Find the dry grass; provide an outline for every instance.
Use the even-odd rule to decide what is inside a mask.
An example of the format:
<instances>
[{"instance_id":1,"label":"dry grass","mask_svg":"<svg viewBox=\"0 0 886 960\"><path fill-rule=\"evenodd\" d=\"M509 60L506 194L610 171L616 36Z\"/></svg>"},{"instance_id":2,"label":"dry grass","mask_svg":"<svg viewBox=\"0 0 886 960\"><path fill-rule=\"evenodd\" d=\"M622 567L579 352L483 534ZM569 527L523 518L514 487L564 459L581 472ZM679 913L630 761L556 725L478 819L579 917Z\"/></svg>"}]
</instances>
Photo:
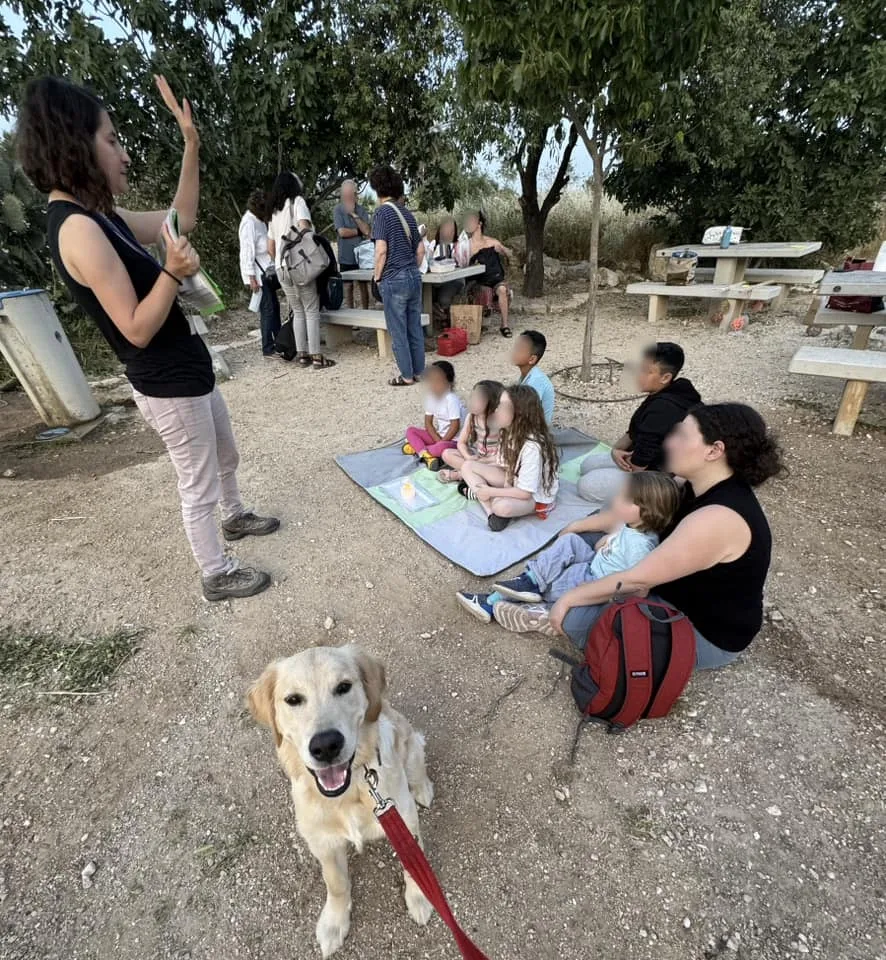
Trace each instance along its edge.
<instances>
[{"instance_id":1,"label":"dry grass","mask_svg":"<svg viewBox=\"0 0 886 960\"><path fill-rule=\"evenodd\" d=\"M654 221L655 210L638 213L626 213L620 203L610 198L604 198L602 211L600 260L603 265L612 266L632 261L644 264L652 244L667 240L667 230ZM591 195L586 189L567 192L553 210L546 226L545 251L547 255L566 261L587 260L590 235L591 211ZM488 218L488 232L502 239L523 235L523 223L518 198L514 192L505 190L472 200L470 204L457 204L454 213L460 223L469 210L481 207ZM443 210L435 210L421 213L431 233L448 212Z\"/></svg>"},{"instance_id":2,"label":"dry grass","mask_svg":"<svg viewBox=\"0 0 886 960\"><path fill-rule=\"evenodd\" d=\"M141 632L133 629L119 629L106 634L88 637L61 638L52 634L8 627L0 630L0 678L20 687L37 688L40 693L52 692L60 694L92 694L103 689L116 671L138 649Z\"/></svg>"}]
</instances>

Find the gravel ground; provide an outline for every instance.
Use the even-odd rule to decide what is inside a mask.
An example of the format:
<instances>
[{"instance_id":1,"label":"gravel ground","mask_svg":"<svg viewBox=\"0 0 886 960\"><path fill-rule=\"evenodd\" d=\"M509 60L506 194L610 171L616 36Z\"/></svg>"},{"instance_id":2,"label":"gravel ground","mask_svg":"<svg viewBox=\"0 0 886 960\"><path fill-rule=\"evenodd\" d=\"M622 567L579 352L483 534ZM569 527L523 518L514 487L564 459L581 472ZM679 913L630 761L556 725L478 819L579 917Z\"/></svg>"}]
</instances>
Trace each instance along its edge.
<instances>
[{"instance_id":1,"label":"gravel ground","mask_svg":"<svg viewBox=\"0 0 886 960\"><path fill-rule=\"evenodd\" d=\"M125 420L65 447L0 449L0 470L15 469L16 480L0 480L0 623L12 630L39 630L64 638L140 627L141 647L101 695L87 698L42 696L53 682L1 686L0 955L5 960L314 957L313 929L324 895L319 870L296 836L287 790L268 736L243 713L244 691L269 660L315 643L360 641L387 663L392 702L427 734L429 767L438 797L422 821L429 854L461 920L492 960L605 956L621 960L706 958L868 960L886 959L884 632L886 390L873 387L857 435L847 442L829 434L839 385L786 374L788 358L803 339L804 299L756 317L747 332L724 337L689 315L649 327L637 299L607 293L598 323L599 354L623 360L647 338L677 339L688 352L687 372L706 398L753 402L782 434L792 475L762 491L776 537L767 624L746 657L725 671L696 677L673 715L614 738L590 729L569 764L576 713L545 642L478 626L451 599L471 578L425 546L353 485L331 461L334 454L390 441L421 414L419 392L384 387L388 369L367 345L342 350L337 368L321 373L261 362L253 346L230 352L236 377L223 386L242 448L241 482L248 502L284 518L278 536L237 545L238 556L271 569L276 584L263 596L230 604L204 604L180 524L172 468L140 420ZM354 861L354 923L341 957L452 958L458 954L440 920L421 930L407 918L391 853L378 845ZM548 370L577 362L583 332L575 301L562 298L515 316L515 327L536 326L549 336ZM623 432L632 405L562 401L555 419L611 440ZM505 341L490 333L455 364L463 391L482 376L512 378ZM832 331L818 342L849 341L846 331Z\"/></svg>"}]
</instances>

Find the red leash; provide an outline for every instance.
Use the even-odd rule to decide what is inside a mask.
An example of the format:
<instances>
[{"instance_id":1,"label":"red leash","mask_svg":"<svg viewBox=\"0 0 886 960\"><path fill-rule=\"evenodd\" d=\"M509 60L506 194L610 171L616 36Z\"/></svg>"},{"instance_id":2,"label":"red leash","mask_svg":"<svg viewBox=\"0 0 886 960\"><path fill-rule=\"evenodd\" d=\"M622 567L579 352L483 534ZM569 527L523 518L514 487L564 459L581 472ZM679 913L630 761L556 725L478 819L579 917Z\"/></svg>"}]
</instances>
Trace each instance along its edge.
<instances>
[{"instance_id":1,"label":"red leash","mask_svg":"<svg viewBox=\"0 0 886 960\"><path fill-rule=\"evenodd\" d=\"M382 797L378 791L378 773L364 765L364 775L371 796L375 804L374 813L402 865L450 929L464 960L489 960L486 956L473 942L457 922L435 875L420 846L409 830L391 799Z\"/></svg>"}]
</instances>

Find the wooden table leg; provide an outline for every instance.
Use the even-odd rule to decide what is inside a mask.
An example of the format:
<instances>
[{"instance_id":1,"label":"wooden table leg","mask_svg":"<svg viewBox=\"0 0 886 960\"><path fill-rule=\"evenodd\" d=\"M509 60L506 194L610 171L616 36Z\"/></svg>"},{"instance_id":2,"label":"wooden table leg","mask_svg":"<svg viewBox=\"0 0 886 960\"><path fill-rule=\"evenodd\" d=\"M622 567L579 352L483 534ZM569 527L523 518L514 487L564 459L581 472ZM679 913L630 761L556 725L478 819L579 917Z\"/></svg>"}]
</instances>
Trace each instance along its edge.
<instances>
[{"instance_id":1,"label":"wooden table leg","mask_svg":"<svg viewBox=\"0 0 886 960\"><path fill-rule=\"evenodd\" d=\"M385 329L377 329L377 340L378 352L380 359L385 360L389 359L392 355L392 341L389 332Z\"/></svg>"},{"instance_id":2,"label":"wooden table leg","mask_svg":"<svg viewBox=\"0 0 886 960\"><path fill-rule=\"evenodd\" d=\"M655 323L665 319L667 314L667 305L668 297L659 295L650 295L648 309L648 322Z\"/></svg>"},{"instance_id":3,"label":"wooden table leg","mask_svg":"<svg viewBox=\"0 0 886 960\"><path fill-rule=\"evenodd\" d=\"M428 314L433 326L433 288L432 284L422 282L422 312Z\"/></svg>"},{"instance_id":4,"label":"wooden table leg","mask_svg":"<svg viewBox=\"0 0 886 960\"><path fill-rule=\"evenodd\" d=\"M718 301L721 303L725 302L727 306L723 313L722 319L720 323L719 329L721 333L726 333L731 330L733 322L740 313L741 307L743 301L731 299L732 300Z\"/></svg>"},{"instance_id":5,"label":"wooden table leg","mask_svg":"<svg viewBox=\"0 0 886 960\"><path fill-rule=\"evenodd\" d=\"M869 384L865 381L850 381L846 382L843 394L833 428L833 433L842 436L851 437L868 389Z\"/></svg>"},{"instance_id":6,"label":"wooden table leg","mask_svg":"<svg viewBox=\"0 0 886 960\"><path fill-rule=\"evenodd\" d=\"M852 343L851 345L852 349L858 349L863 350L867 348L870 336L874 328L873 326L867 326L859 324L856 328Z\"/></svg>"},{"instance_id":7,"label":"wooden table leg","mask_svg":"<svg viewBox=\"0 0 886 960\"><path fill-rule=\"evenodd\" d=\"M715 262L715 267L713 283L729 285L743 280L747 261L743 259L719 258ZM709 304L707 315L708 321L712 321L720 311L721 300L712 300ZM721 322L720 330L726 329ZM724 320L726 315L724 312Z\"/></svg>"}]
</instances>

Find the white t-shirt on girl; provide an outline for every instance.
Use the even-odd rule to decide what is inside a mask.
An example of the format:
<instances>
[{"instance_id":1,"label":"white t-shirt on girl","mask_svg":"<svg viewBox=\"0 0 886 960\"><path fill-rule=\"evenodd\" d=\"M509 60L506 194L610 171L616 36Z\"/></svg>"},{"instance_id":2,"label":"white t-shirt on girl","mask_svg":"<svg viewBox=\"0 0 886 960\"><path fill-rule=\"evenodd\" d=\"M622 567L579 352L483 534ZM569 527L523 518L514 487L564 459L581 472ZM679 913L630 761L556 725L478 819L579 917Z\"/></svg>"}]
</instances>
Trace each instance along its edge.
<instances>
[{"instance_id":1,"label":"white t-shirt on girl","mask_svg":"<svg viewBox=\"0 0 886 960\"><path fill-rule=\"evenodd\" d=\"M451 391L442 397L437 397L428 393L425 402L425 415L432 417L434 428L441 437L447 433L453 421L458 420L464 423L465 418L461 401L455 393Z\"/></svg>"},{"instance_id":2,"label":"white t-shirt on girl","mask_svg":"<svg viewBox=\"0 0 886 960\"><path fill-rule=\"evenodd\" d=\"M275 264L276 268L281 268L282 238L293 226L297 226L299 220L306 220L312 222L310 211L303 197L298 196L291 203L287 202L282 210L278 211L272 215L268 229L269 239L273 240L276 246L275 255Z\"/></svg>"},{"instance_id":3,"label":"white t-shirt on girl","mask_svg":"<svg viewBox=\"0 0 886 960\"><path fill-rule=\"evenodd\" d=\"M536 440L528 440L521 450L513 485L517 488L531 493L536 503L550 504L555 501L559 487L559 480L555 475L553 485L546 489L544 485L544 465L541 447Z\"/></svg>"}]
</instances>

